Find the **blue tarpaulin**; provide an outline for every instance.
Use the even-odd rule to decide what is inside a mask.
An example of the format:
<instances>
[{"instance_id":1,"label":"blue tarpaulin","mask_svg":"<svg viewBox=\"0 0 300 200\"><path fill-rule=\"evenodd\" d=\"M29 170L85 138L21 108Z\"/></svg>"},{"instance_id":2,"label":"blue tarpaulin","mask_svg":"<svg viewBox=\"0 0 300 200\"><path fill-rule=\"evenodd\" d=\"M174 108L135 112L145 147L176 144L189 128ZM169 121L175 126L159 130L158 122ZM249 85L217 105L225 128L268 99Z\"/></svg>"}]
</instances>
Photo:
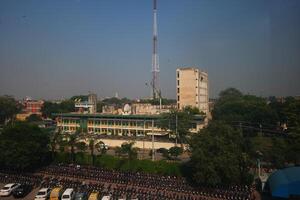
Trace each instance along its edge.
<instances>
[{"instance_id":1,"label":"blue tarpaulin","mask_svg":"<svg viewBox=\"0 0 300 200\"><path fill-rule=\"evenodd\" d=\"M300 196L300 167L290 167L280 170L278 170L271 174L267 181L271 192L272 197L279 198L288 198L291 196Z\"/></svg>"}]
</instances>

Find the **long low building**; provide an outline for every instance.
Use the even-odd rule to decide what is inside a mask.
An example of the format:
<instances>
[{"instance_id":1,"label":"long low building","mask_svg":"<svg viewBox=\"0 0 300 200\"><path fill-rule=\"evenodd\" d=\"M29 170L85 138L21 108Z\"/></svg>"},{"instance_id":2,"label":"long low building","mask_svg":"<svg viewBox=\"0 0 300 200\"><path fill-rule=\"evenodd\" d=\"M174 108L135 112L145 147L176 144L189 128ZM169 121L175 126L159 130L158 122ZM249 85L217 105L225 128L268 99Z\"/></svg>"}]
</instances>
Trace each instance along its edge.
<instances>
[{"instance_id":1,"label":"long low building","mask_svg":"<svg viewBox=\"0 0 300 200\"><path fill-rule=\"evenodd\" d=\"M57 127L62 131L71 133L77 130L81 130L83 132L91 133L108 135L129 136L140 136L153 135L161 136L169 134L169 131L159 128L158 124L161 118L160 115L121 115L99 114L90 114L68 113L63 113L61 114L55 114L57 121ZM195 115L190 131L194 133L198 132L204 125L204 120L203 116Z\"/></svg>"}]
</instances>

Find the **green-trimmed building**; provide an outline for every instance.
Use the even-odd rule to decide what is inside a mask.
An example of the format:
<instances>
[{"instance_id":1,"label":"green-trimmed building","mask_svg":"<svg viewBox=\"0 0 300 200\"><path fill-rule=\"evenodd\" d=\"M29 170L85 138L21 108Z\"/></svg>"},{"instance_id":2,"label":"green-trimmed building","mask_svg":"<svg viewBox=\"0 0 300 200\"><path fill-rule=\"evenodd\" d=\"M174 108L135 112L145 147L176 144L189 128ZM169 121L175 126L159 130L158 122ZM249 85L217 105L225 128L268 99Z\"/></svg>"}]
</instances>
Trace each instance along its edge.
<instances>
[{"instance_id":1,"label":"green-trimmed building","mask_svg":"<svg viewBox=\"0 0 300 200\"><path fill-rule=\"evenodd\" d=\"M57 121L57 127L62 131L72 133L79 129L84 132L91 133L108 135L129 136L144 136L153 134L158 136L161 135L166 135L170 132L160 129L158 126L160 115L122 115L100 114L90 114L68 113L63 113L61 114L55 114ZM204 125L204 120L203 116L198 115L194 116L192 132L197 133Z\"/></svg>"}]
</instances>

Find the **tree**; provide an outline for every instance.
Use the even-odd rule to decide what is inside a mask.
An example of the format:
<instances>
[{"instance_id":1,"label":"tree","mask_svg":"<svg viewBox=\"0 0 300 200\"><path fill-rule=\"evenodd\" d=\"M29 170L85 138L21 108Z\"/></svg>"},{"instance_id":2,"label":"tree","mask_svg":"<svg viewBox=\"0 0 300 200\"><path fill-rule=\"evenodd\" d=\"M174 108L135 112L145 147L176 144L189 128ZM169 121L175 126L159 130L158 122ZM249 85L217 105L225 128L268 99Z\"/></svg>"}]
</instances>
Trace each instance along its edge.
<instances>
[{"instance_id":1,"label":"tree","mask_svg":"<svg viewBox=\"0 0 300 200\"><path fill-rule=\"evenodd\" d=\"M271 108L267 103L265 99L251 95L244 95L237 90L233 88L229 88L229 89L222 91L219 96L220 96L216 102L212 114L214 120L221 120L225 121L229 123L240 122L246 122L255 124L259 125L260 124L267 124L276 125L278 120L277 114Z\"/></svg>"},{"instance_id":2,"label":"tree","mask_svg":"<svg viewBox=\"0 0 300 200\"><path fill-rule=\"evenodd\" d=\"M21 111L22 106L12 97L10 96L0 96L0 122L1 124L5 123L9 120L13 118L15 114L16 114L20 111Z\"/></svg>"},{"instance_id":3,"label":"tree","mask_svg":"<svg viewBox=\"0 0 300 200\"><path fill-rule=\"evenodd\" d=\"M52 114L55 113L63 113L74 112L75 110L75 105L74 100L70 99L71 100L67 100L60 102L62 103L55 103L47 101L45 101L42 108L41 109L42 114L46 119L46 117L53 118Z\"/></svg>"},{"instance_id":4,"label":"tree","mask_svg":"<svg viewBox=\"0 0 300 200\"><path fill-rule=\"evenodd\" d=\"M289 134L289 136L287 140L287 151L286 149L287 156L286 154L287 161L288 161L295 164L295 165L299 165L300 163L300 128L297 129L293 131L293 132Z\"/></svg>"},{"instance_id":5,"label":"tree","mask_svg":"<svg viewBox=\"0 0 300 200\"><path fill-rule=\"evenodd\" d=\"M192 112L188 112L188 110L183 110L181 111L173 109L168 113L163 113L161 116L160 122L159 123L159 127L165 130L170 130L170 132L171 136L175 137L181 145L182 145L187 142L187 137L190 132L189 129L192 128L193 113Z\"/></svg>"},{"instance_id":6,"label":"tree","mask_svg":"<svg viewBox=\"0 0 300 200\"><path fill-rule=\"evenodd\" d=\"M35 114L32 114L26 118L26 121L31 122L37 122L42 121L42 119L39 115Z\"/></svg>"},{"instance_id":7,"label":"tree","mask_svg":"<svg viewBox=\"0 0 300 200\"><path fill-rule=\"evenodd\" d=\"M61 133L58 131L54 131L50 136L50 148L52 156L53 161L55 157L55 153L57 145L61 144L59 143L61 140Z\"/></svg>"},{"instance_id":8,"label":"tree","mask_svg":"<svg viewBox=\"0 0 300 200\"><path fill-rule=\"evenodd\" d=\"M5 127L3 131L0 135L0 166L5 167L23 170L28 170L33 169L39 166L47 161L49 140L49 136L39 128L35 125L24 123L18 123Z\"/></svg>"},{"instance_id":9,"label":"tree","mask_svg":"<svg viewBox=\"0 0 300 200\"><path fill-rule=\"evenodd\" d=\"M177 157L183 153L183 149L179 147L178 147L174 146L176 147L171 147L168 152L173 158L177 159Z\"/></svg>"},{"instance_id":10,"label":"tree","mask_svg":"<svg viewBox=\"0 0 300 200\"><path fill-rule=\"evenodd\" d=\"M163 157L167 159L169 159L169 153L168 149L164 148L161 148L157 149L157 152L162 154ZM149 152L152 153L152 152L153 151ZM153 154L149 155L152 156L152 155Z\"/></svg>"},{"instance_id":11,"label":"tree","mask_svg":"<svg viewBox=\"0 0 300 200\"><path fill-rule=\"evenodd\" d=\"M126 142L122 144L121 147L116 149L116 153L119 155L126 155L130 161L131 160L138 158L137 157L137 152L138 148L134 148L134 146L133 148L134 142Z\"/></svg>"},{"instance_id":12,"label":"tree","mask_svg":"<svg viewBox=\"0 0 300 200\"><path fill-rule=\"evenodd\" d=\"M202 112L200 112L200 110L196 107L189 106L185 106L183 109L183 111L189 113L187 114L197 115L201 115L199 114L204 115L206 115Z\"/></svg>"},{"instance_id":13,"label":"tree","mask_svg":"<svg viewBox=\"0 0 300 200\"><path fill-rule=\"evenodd\" d=\"M60 108L59 104L50 102L49 101L45 101L41 109L42 115L43 117L48 118L52 118L52 114L54 113L58 113L60 112Z\"/></svg>"},{"instance_id":14,"label":"tree","mask_svg":"<svg viewBox=\"0 0 300 200\"><path fill-rule=\"evenodd\" d=\"M214 121L210 123L208 127L201 130L199 134L194 135L190 141L191 157L191 165L193 173L192 178L198 185L210 185L214 186L219 184L223 185L240 184L248 184L251 182L250 167L251 163L248 154L243 149L243 141L241 135L241 133L223 122Z\"/></svg>"},{"instance_id":15,"label":"tree","mask_svg":"<svg viewBox=\"0 0 300 200\"><path fill-rule=\"evenodd\" d=\"M79 149L81 151L85 151L86 149L85 144L84 142L80 142L79 139L81 133L78 130L74 133L68 133L63 135L63 139L61 143L62 146L65 147L70 148L71 158L71 159L74 164L75 160L75 149Z\"/></svg>"},{"instance_id":16,"label":"tree","mask_svg":"<svg viewBox=\"0 0 300 200\"><path fill-rule=\"evenodd\" d=\"M90 139L89 141L89 145L88 146L91 153L92 161L92 165L96 164L95 163L95 150L96 150L102 154L100 155L105 154L106 150L104 142L100 141L95 143L95 140L94 139Z\"/></svg>"}]
</instances>

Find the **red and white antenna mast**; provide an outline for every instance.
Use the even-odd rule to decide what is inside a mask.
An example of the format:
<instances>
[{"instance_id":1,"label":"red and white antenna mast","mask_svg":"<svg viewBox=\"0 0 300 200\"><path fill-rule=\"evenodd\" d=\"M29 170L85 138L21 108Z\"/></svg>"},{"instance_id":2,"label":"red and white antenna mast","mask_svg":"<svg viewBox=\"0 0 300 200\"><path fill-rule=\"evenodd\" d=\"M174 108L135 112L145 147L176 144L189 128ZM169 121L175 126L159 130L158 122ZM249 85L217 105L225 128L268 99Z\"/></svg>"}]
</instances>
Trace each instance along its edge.
<instances>
[{"instance_id":1,"label":"red and white antenna mast","mask_svg":"<svg viewBox=\"0 0 300 200\"><path fill-rule=\"evenodd\" d=\"M156 98L160 97L159 80L159 64L158 60L157 43L157 5L157 1L155 0L153 0L153 43L152 62L152 91L153 99L158 99Z\"/></svg>"}]
</instances>

